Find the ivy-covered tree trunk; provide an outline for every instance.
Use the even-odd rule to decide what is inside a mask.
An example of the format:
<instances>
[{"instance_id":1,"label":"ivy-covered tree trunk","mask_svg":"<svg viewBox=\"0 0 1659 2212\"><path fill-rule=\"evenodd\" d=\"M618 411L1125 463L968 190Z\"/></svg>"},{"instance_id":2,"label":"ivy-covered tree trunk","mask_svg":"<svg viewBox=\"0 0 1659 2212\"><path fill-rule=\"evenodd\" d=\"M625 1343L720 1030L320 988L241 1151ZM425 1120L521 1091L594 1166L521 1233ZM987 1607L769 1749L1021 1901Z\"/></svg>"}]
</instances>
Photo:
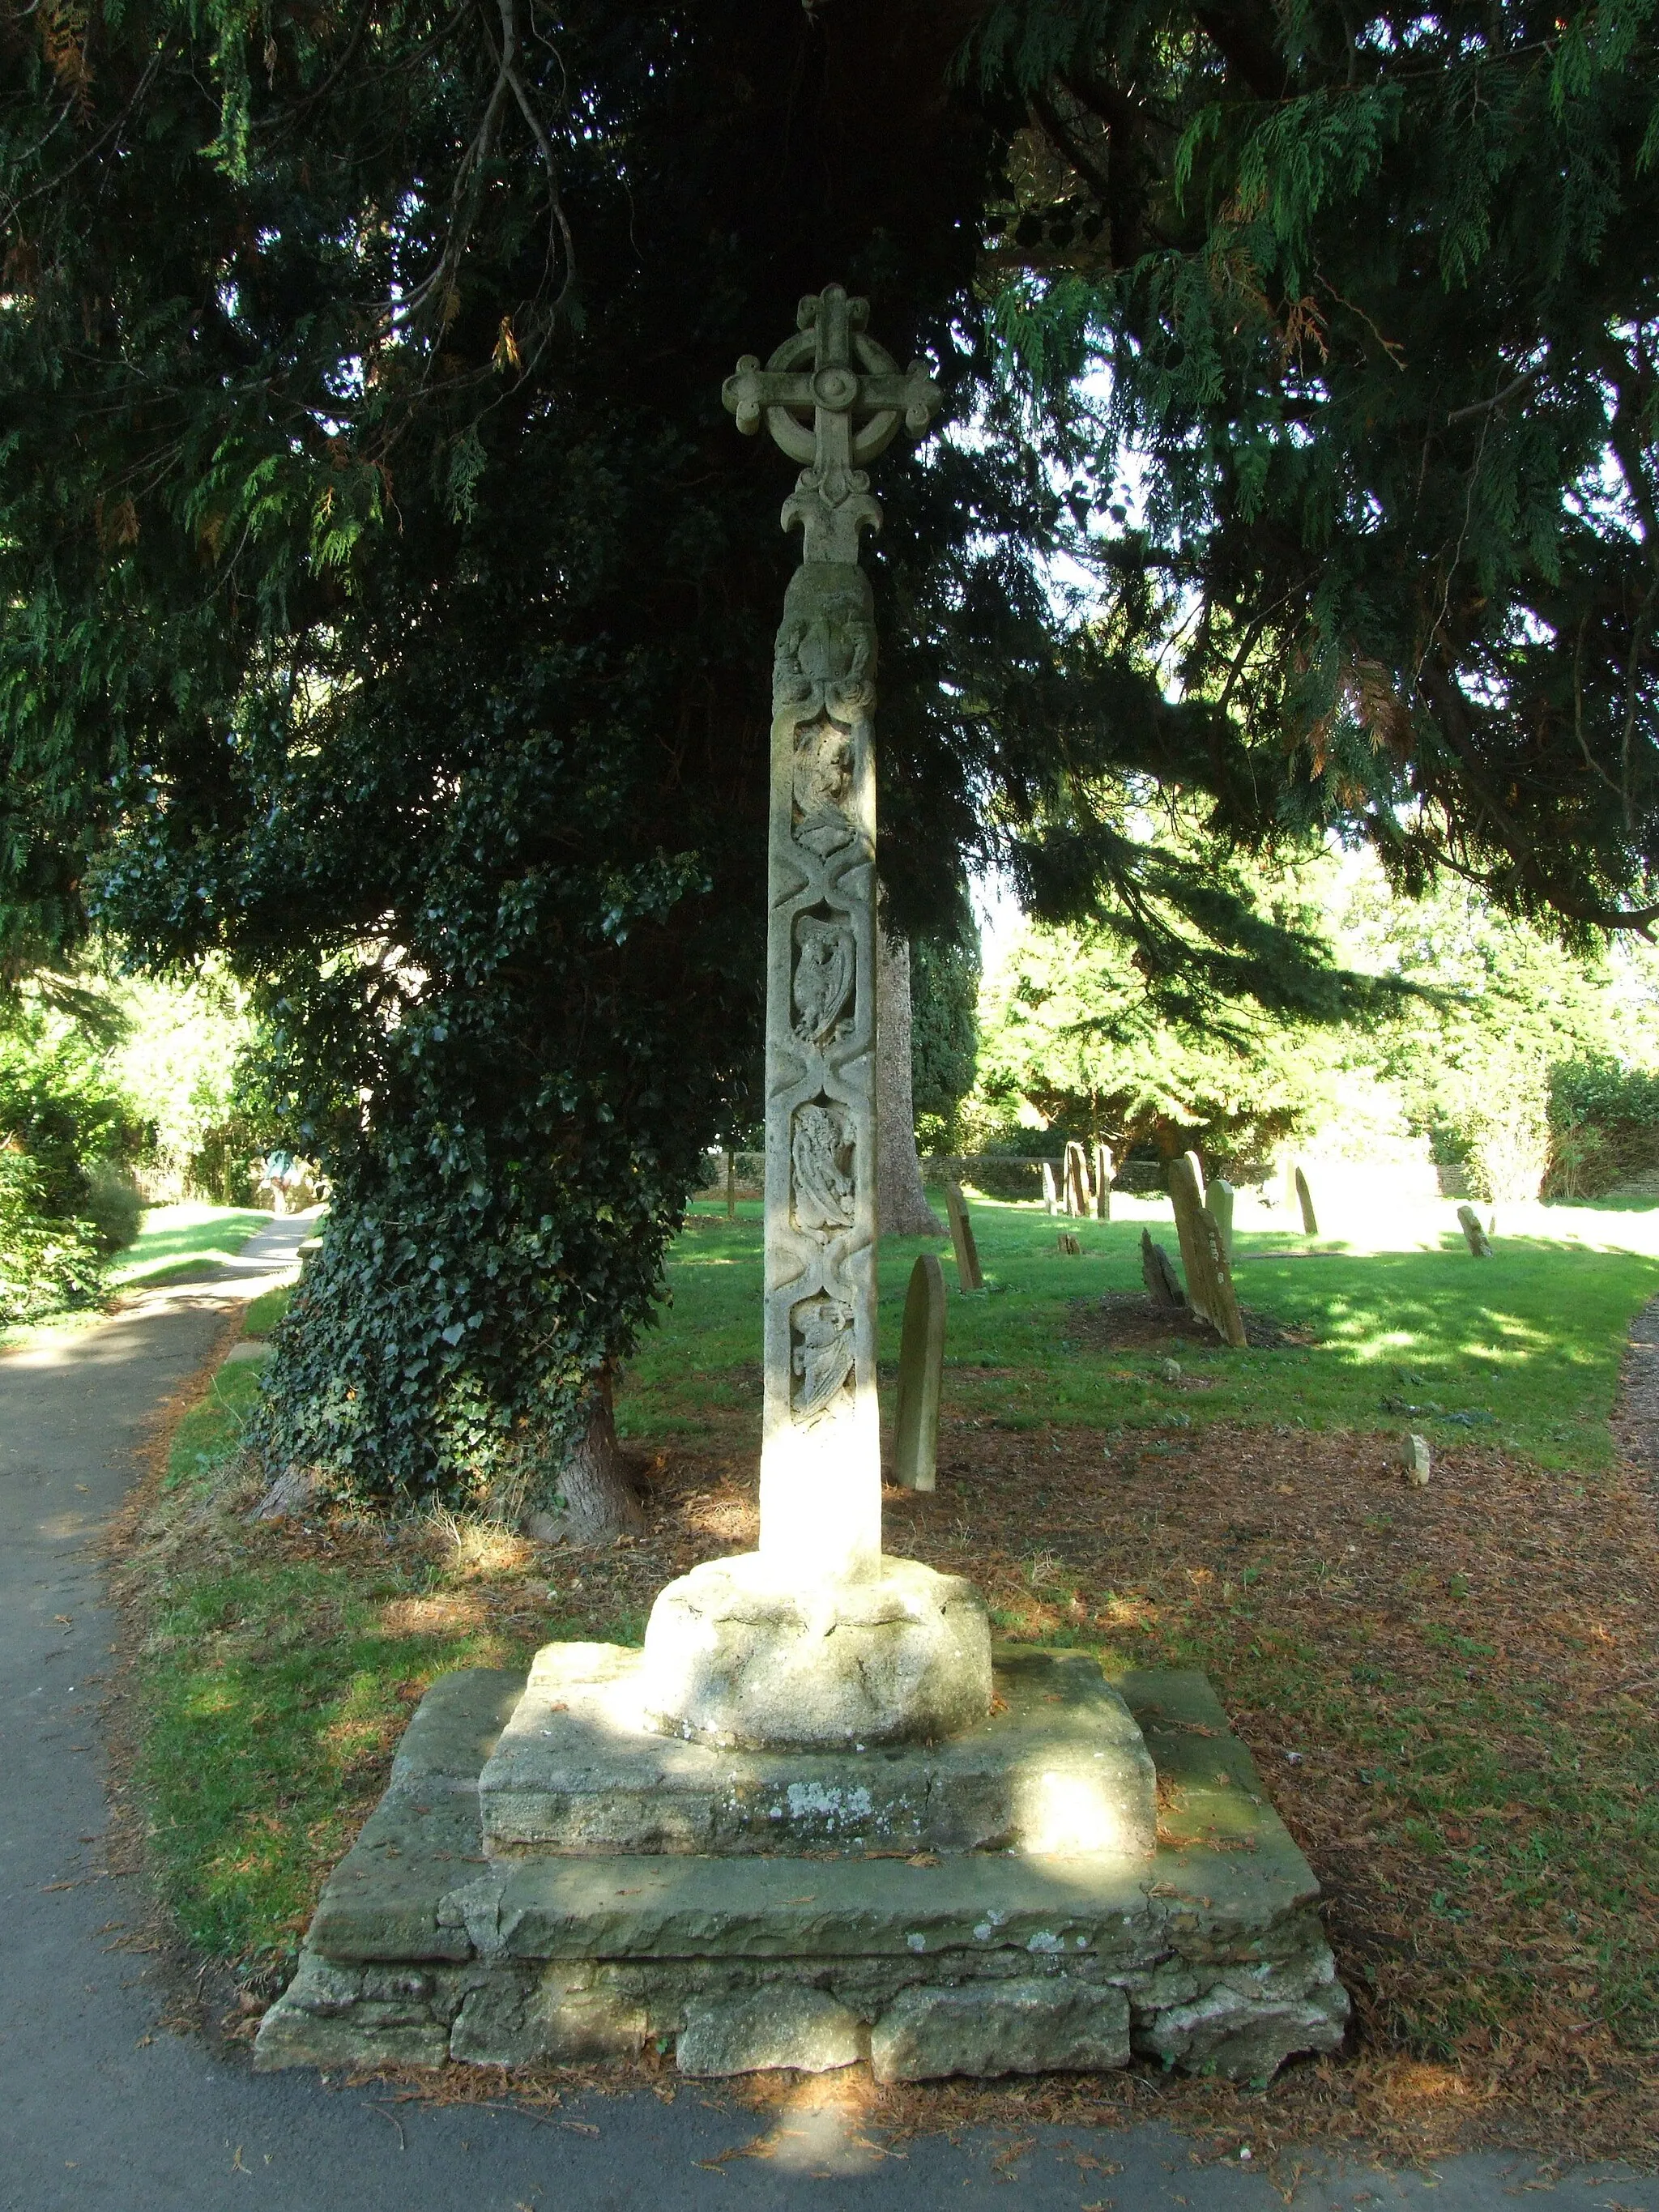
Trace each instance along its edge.
<instances>
[{"instance_id":1,"label":"ivy-covered tree trunk","mask_svg":"<svg viewBox=\"0 0 1659 2212\"><path fill-rule=\"evenodd\" d=\"M926 1198L915 1138L911 1044L910 953L907 939L890 935L884 927L878 930L878 1044L877 1102L878 1227L883 1235L943 1237L945 1232Z\"/></svg>"}]
</instances>

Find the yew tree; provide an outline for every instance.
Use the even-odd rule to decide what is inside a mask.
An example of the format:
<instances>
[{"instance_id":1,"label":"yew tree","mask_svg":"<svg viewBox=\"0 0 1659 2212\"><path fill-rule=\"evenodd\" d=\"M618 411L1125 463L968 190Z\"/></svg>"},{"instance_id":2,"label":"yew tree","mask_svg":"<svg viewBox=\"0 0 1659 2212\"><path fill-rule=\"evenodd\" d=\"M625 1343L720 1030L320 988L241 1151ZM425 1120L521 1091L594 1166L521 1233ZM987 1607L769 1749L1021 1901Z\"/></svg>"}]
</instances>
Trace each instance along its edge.
<instances>
[{"instance_id":1,"label":"yew tree","mask_svg":"<svg viewBox=\"0 0 1659 2212\"><path fill-rule=\"evenodd\" d=\"M264 994L273 1098L334 1181L331 1229L270 1364L263 1447L362 1496L564 1502L594 1528L629 1510L609 1431L610 1382L646 1324L704 1142L755 1118L769 642L790 562L774 456L734 434L718 392L735 359L788 333L798 294L834 276L867 294L884 342L934 362L958 430L886 472L878 549L884 884L896 931L949 937L971 867L996 861L1048 917L1104 914L1158 1004L1339 1000L1295 933L1261 929L1223 866L1142 834L1153 793L1202 808L1216 855L1322 833L1370 837L1407 885L1446 866L1579 928L1646 921L1654 843L1655 67L1650 9L1490 4L1424 15L1353 7L827 0L624 7L580 0L0 0L0 978L66 958L94 926L152 967L221 955Z\"/></svg>"}]
</instances>

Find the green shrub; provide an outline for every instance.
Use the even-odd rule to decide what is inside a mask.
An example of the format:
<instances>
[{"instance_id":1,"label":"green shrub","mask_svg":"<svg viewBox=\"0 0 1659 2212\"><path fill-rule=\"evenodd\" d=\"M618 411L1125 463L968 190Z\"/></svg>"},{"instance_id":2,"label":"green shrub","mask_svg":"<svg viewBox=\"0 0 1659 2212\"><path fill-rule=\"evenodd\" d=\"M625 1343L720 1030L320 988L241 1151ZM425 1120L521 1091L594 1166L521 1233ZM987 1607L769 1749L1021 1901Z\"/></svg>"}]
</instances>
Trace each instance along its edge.
<instances>
[{"instance_id":1,"label":"green shrub","mask_svg":"<svg viewBox=\"0 0 1659 2212\"><path fill-rule=\"evenodd\" d=\"M27 1323L51 1311L96 1304L103 1291L104 1279L96 1231L88 1221L51 1215L44 1211L45 1181L38 1164L19 1148L0 1148L0 1327Z\"/></svg>"},{"instance_id":2,"label":"green shrub","mask_svg":"<svg viewBox=\"0 0 1659 2212\"><path fill-rule=\"evenodd\" d=\"M94 1229L100 1249L107 1255L133 1244L139 1233L146 1203L127 1172L114 1162L100 1159L86 1170L86 1190L78 1214Z\"/></svg>"},{"instance_id":3,"label":"green shrub","mask_svg":"<svg viewBox=\"0 0 1659 2212\"><path fill-rule=\"evenodd\" d=\"M1546 1189L1548 1195L1567 1199L1599 1196L1634 1178L1659 1169L1659 1073L1624 1067L1610 1058L1589 1057L1559 1063L1551 1069L1548 1109L1551 1139L1551 1163Z\"/></svg>"}]
</instances>

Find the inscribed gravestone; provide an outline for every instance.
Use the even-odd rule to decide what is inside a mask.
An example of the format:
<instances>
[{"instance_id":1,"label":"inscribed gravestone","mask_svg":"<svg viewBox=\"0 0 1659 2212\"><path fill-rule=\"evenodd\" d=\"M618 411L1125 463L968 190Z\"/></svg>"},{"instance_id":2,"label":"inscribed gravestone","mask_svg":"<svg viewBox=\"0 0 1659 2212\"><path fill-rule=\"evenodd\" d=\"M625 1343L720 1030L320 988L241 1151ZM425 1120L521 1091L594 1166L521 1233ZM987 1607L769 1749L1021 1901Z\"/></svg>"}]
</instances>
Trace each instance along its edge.
<instances>
[{"instance_id":1,"label":"inscribed gravestone","mask_svg":"<svg viewBox=\"0 0 1659 2212\"><path fill-rule=\"evenodd\" d=\"M900 1486L922 1492L933 1492L936 1480L937 1446L945 1328L944 1273L936 1255L927 1252L918 1257L912 1272L904 1309L895 1423L893 1480Z\"/></svg>"},{"instance_id":2,"label":"inscribed gravestone","mask_svg":"<svg viewBox=\"0 0 1659 2212\"><path fill-rule=\"evenodd\" d=\"M1072 1218L1087 1218L1091 1212L1086 1156L1081 1142L1071 1141L1066 1144L1064 1158L1065 1210Z\"/></svg>"},{"instance_id":3,"label":"inscribed gravestone","mask_svg":"<svg viewBox=\"0 0 1659 2212\"><path fill-rule=\"evenodd\" d=\"M1247 1341L1226 1259L1214 1223L1200 1197L1200 1173L1194 1156L1189 1153L1170 1162L1170 1183L1189 1299L1194 1310L1211 1323L1230 1346L1242 1349Z\"/></svg>"}]
</instances>

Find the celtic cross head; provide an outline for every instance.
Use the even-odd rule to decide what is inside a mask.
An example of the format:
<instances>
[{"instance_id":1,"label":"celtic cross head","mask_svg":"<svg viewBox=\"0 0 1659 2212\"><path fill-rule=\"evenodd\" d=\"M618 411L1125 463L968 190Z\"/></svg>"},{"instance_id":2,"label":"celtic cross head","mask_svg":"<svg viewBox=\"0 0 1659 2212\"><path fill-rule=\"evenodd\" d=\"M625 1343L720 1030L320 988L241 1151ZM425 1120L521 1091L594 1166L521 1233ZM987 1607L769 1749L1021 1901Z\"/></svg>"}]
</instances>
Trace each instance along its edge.
<instances>
[{"instance_id":1,"label":"celtic cross head","mask_svg":"<svg viewBox=\"0 0 1659 2212\"><path fill-rule=\"evenodd\" d=\"M782 514L783 527L802 526L805 561L857 562L860 528L878 529L881 514L863 466L884 451L902 424L915 434L925 432L944 397L924 362L916 361L902 374L885 350L867 335L868 302L832 285L799 302L797 333L776 349L763 369L757 356L744 356L723 387L723 402L745 434L757 434L763 416L775 441L790 458L806 463Z\"/></svg>"}]
</instances>

